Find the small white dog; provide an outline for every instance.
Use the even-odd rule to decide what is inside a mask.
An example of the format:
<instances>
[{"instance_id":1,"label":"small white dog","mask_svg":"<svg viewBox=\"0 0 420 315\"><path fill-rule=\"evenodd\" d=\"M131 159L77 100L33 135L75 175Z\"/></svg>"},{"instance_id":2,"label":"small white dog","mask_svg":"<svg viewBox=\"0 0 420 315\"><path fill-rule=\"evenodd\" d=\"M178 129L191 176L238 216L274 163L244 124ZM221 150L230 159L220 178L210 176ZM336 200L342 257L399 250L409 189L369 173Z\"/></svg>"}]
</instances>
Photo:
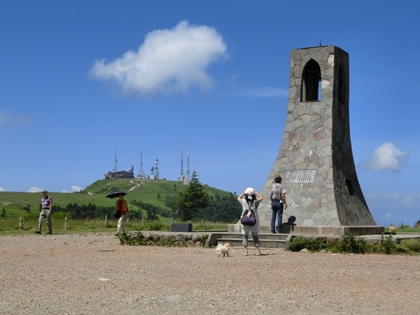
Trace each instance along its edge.
<instances>
[{"instance_id":1,"label":"small white dog","mask_svg":"<svg viewBox=\"0 0 420 315\"><path fill-rule=\"evenodd\" d=\"M224 243L226 244L218 244L216 250L219 258L221 254L224 258L225 256L229 257L230 244L228 243Z\"/></svg>"}]
</instances>

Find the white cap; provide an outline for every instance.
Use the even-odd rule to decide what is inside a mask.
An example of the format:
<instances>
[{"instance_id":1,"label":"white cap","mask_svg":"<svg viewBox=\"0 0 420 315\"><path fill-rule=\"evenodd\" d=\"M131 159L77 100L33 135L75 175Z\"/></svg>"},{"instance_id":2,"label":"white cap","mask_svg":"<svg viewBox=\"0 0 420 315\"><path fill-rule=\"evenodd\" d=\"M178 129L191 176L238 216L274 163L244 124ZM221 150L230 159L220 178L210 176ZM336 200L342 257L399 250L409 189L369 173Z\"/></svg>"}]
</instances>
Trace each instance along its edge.
<instances>
[{"instance_id":1,"label":"white cap","mask_svg":"<svg viewBox=\"0 0 420 315\"><path fill-rule=\"evenodd\" d=\"M244 192L246 194L251 195L255 193L255 190L252 188L251 187L247 188Z\"/></svg>"}]
</instances>

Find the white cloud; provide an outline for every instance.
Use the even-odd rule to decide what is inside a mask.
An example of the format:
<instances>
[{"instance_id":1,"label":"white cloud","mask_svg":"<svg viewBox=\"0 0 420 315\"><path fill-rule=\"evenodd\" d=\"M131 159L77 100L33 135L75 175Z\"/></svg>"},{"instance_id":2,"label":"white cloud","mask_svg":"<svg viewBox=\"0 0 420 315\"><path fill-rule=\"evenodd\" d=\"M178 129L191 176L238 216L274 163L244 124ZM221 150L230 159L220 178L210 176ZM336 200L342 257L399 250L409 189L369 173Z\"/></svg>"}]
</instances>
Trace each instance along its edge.
<instances>
[{"instance_id":1,"label":"white cloud","mask_svg":"<svg viewBox=\"0 0 420 315\"><path fill-rule=\"evenodd\" d=\"M391 199L395 200L399 198L400 197L399 194L393 193L395 194L383 194L382 197L384 199Z\"/></svg>"},{"instance_id":2,"label":"white cloud","mask_svg":"<svg viewBox=\"0 0 420 315\"><path fill-rule=\"evenodd\" d=\"M392 214L388 213L387 213L383 215L382 216L382 217L388 219L392 217Z\"/></svg>"},{"instance_id":3,"label":"white cloud","mask_svg":"<svg viewBox=\"0 0 420 315\"><path fill-rule=\"evenodd\" d=\"M44 190L36 187L34 187L32 186L29 190L28 192L33 193L41 192Z\"/></svg>"},{"instance_id":4,"label":"white cloud","mask_svg":"<svg viewBox=\"0 0 420 315\"><path fill-rule=\"evenodd\" d=\"M136 52L131 50L125 53L121 58L108 62L104 60L97 60L90 72L90 77L99 80L111 80L116 83L127 93L134 93L142 95L149 95L157 93L169 93L187 90L191 87L197 85L203 89L210 89L213 85L213 79L205 72L210 63L216 61L222 57L226 57L227 46L224 42L222 37L213 27L190 25L186 21L182 21L172 29L156 30L147 34L143 43Z\"/></svg>"},{"instance_id":5,"label":"white cloud","mask_svg":"<svg viewBox=\"0 0 420 315\"><path fill-rule=\"evenodd\" d=\"M411 206L413 203L413 198L411 196L407 196L402 200L402 204L405 206Z\"/></svg>"},{"instance_id":6,"label":"white cloud","mask_svg":"<svg viewBox=\"0 0 420 315\"><path fill-rule=\"evenodd\" d=\"M367 161L360 164L360 167L377 171L381 170L385 170L398 171L405 165L410 155L408 151L403 151L396 148L392 142L384 143L374 150Z\"/></svg>"},{"instance_id":7,"label":"white cloud","mask_svg":"<svg viewBox=\"0 0 420 315\"><path fill-rule=\"evenodd\" d=\"M81 187L77 186L73 185L75 186L72 186L72 190L75 192L80 192L82 190Z\"/></svg>"},{"instance_id":8,"label":"white cloud","mask_svg":"<svg viewBox=\"0 0 420 315\"><path fill-rule=\"evenodd\" d=\"M22 116L13 114L5 110L1 110L3 111L0 111L0 126L5 126L11 124L18 124L26 122L30 122L35 121L34 117L30 116Z\"/></svg>"},{"instance_id":9,"label":"white cloud","mask_svg":"<svg viewBox=\"0 0 420 315\"><path fill-rule=\"evenodd\" d=\"M5 191L3 187L0 187L0 191L4 192Z\"/></svg>"},{"instance_id":10,"label":"white cloud","mask_svg":"<svg viewBox=\"0 0 420 315\"><path fill-rule=\"evenodd\" d=\"M72 188L72 192L78 192L82 190L79 186L73 185ZM70 193L70 192L64 189L65 190L60 191L63 193Z\"/></svg>"}]
</instances>

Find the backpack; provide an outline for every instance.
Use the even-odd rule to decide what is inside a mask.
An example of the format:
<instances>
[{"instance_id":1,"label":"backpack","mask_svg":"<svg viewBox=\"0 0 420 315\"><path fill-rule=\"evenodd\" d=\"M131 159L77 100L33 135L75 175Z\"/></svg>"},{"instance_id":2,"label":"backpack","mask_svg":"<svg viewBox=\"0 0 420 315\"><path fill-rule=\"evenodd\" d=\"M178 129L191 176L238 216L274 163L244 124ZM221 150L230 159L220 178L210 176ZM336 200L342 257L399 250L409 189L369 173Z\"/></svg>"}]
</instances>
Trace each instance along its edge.
<instances>
[{"instance_id":1,"label":"backpack","mask_svg":"<svg viewBox=\"0 0 420 315\"><path fill-rule=\"evenodd\" d=\"M256 223L256 215L254 210L248 209L249 210L245 210L242 215L240 221L242 225L250 226L254 226Z\"/></svg>"},{"instance_id":2,"label":"backpack","mask_svg":"<svg viewBox=\"0 0 420 315\"><path fill-rule=\"evenodd\" d=\"M274 184L274 188L273 186L274 191L273 191L271 199L274 200L282 200L281 193L277 188L277 184ZM280 190L282 189L281 184L280 186Z\"/></svg>"}]
</instances>

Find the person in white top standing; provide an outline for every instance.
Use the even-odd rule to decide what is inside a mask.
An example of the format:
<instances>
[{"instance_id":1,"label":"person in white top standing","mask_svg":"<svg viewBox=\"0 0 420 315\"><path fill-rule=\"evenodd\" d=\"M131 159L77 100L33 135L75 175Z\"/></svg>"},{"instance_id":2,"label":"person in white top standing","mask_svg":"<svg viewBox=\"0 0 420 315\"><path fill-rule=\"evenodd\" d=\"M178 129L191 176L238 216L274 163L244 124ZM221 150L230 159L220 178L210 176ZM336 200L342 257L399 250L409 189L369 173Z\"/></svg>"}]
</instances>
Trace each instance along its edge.
<instances>
[{"instance_id":1,"label":"person in white top standing","mask_svg":"<svg viewBox=\"0 0 420 315\"><path fill-rule=\"evenodd\" d=\"M274 179L275 183L271 186L270 191L270 199L272 212L271 225L271 233L282 233L282 223L283 209L287 209L286 196L286 192L283 187L281 183L282 183L282 178L280 175L276 175ZM275 224L276 218L277 216L277 227Z\"/></svg>"},{"instance_id":2,"label":"person in white top standing","mask_svg":"<svg viewBox=\"0 0 420 315\"><path fill-rule=\"evenodd\" d=\"M252 188L247 188L237 199L240 204L241 202L242 208L242 216L245 211L249 209L254 210L256 217L256 223L254 226L250 226L242 225L242 229L243 239L242 243L245 251L244 254L246 257L248 254L248 240L249 232L251 232L253 237L254 245L257 250L257 256L261 255L258 232L259 234L260 225L258 213L257 209L259 204L264 199L259 193Z\"/></svg>"}]
</instances>

